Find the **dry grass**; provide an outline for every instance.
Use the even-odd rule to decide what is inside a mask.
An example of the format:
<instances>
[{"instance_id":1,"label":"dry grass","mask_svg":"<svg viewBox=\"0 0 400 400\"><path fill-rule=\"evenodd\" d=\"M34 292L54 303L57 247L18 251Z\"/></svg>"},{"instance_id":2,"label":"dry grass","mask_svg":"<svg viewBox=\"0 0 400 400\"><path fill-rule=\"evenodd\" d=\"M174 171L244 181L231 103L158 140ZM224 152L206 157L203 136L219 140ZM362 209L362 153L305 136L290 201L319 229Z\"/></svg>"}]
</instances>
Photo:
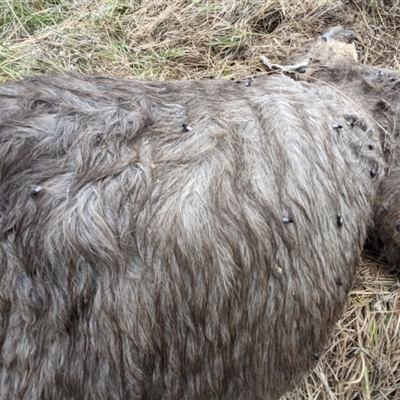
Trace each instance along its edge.
<instances>
[{"instance_id":1,"label":"dry grass","mask_svg":"<svg viewBox=\"0 0 400 400\"><path fill-rule=\"evenodd\" d=\"M61 70L107 74L146 79L194 79L216 77L246 76L260 71L259 55L263 54L277 62L307 40L331 26L340 24L353 29L359 34L360 62L400 69L400 0L340 0L336 1L316 0L227 0L223 1L179 0L0 0L0 81L14 80L26 75ZM400 280L383 266L365 257L360 266L354 287L349 296L348 306L344 316L337 326L328 351L314 372L308 376L300 387L284 399L367 399L400 399Z\"/></svg>"},{"instance_id":2,"label":"dry grass","mask_svg":"<svg viewBox=\"0 0 400 400\"><path fill-rule=\"evenodd\" d=\"M385 267L365 257L360 266L343 318L338 322L328 350L318 366L293 393L284 397L284 399L315 399L344 400L357 399L362 400L383 399L400 400L400 284L399 279L389 273Z\"/></svg>"}]
</instances>

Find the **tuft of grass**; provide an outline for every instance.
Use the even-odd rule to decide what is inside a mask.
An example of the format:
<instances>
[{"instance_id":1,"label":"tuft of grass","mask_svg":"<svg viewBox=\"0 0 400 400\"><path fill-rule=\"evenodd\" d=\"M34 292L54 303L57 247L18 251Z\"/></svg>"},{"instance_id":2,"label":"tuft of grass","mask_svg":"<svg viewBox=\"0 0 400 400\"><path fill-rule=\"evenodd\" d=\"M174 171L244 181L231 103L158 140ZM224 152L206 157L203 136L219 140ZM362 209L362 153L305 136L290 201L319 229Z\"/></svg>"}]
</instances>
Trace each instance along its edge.
<instances>
[{"instance_id":1,"label":"tuft of grass","mask_svg":"<svg viewBox=\"0 0 400 400\"><path fill-rule=\"evenodd\" d=\"M378 327L376 322L375 319L372 319L369 326L370 347L371 349L375 348L378 342L379 334Z\"/></svg>"}]
</instances>

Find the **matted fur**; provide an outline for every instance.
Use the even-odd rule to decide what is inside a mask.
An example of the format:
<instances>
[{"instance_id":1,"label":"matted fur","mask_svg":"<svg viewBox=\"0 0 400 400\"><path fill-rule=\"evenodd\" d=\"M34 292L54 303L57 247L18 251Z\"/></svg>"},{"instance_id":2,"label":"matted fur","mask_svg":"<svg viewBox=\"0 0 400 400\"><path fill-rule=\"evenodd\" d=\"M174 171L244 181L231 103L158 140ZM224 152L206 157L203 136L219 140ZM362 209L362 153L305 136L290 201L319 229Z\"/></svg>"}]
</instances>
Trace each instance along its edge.
<instances>
[{"instance_id":1,"label":"matted fur","mask_svg":"<svg viewBox=\"0 0 400 400\"><path fill-rule=\"evenodd\" d=\"M312 55L307 59L302 48L293 54L284 64L309 62L309 67L306 72L301 78L318 87L326 86L331 90L349 100L357 107L371 117L377 124L387 164L379 191L379 196L374 207L373 226L370 231L367 246L381 258L385 260L396 270L400 272L400 89L400 71L381 69L366 65L358 65L353 58L354 46L344 41L336 48L336 52L332 53L330 48L336 45L335 41L329 47L329 40L325 47L322 38L305 46L307 53ZM346 37L349 31L343 30Z\"/></svg>"},{"instance_id":2,"label":"matted fur","mask_svg":"<svg viewBox=\"0 0 400 400\"><path fill-rule=\"evenodd\" d=\"M0 175L1 209L0 284L0 399L90 400L131 399L276 399L289 389L317 362L335 322L341 315L367 233L383 158L376 124L355 105L333 91L280 76L258 78L254 82L214 81L141 82L113 78L63 74L35 77L0 86ZM379 172L371 178L372 168Z\"/></svg>"},{"instance_id":3,"label":"matted fur","mask_svg":"<svg viewBox=\"0 0 400 400\"><path fill-rule=\"evenodd\" d=\"M333 73L335 79L326 78L338 69L337 65L331 67L322 74L319 74L319 78L328 79L330 85L340 83L340 91L347 96L351 96L354 102L358 103L367 113L373 117L380 127L381 135L381 141L388 167L379 189L379 196L375 205L373 219L374 225L369 234L368 248L372 250L382 259L388 262L394 270L400 271L400 146L400 71L382 70L368 66L347 66L347 72L338 79L337 72ZM342 65L341 70L345 70Z\"/></svg>"},{"instance_id":4,"label":"matted fur","mask_svg":"<svg viewBox=\"0 0 400 400\"><path fill-rule=\"evenodd\" d=\"M383 181L380 186L380 193L379 200L375 208L374 219L374 228L370 235L369 244L378 255L389 263L392 268L400 273L400 164L400 157L398 157L395 164L391 169L389 175Z\"/></svg>"}]
</instances>

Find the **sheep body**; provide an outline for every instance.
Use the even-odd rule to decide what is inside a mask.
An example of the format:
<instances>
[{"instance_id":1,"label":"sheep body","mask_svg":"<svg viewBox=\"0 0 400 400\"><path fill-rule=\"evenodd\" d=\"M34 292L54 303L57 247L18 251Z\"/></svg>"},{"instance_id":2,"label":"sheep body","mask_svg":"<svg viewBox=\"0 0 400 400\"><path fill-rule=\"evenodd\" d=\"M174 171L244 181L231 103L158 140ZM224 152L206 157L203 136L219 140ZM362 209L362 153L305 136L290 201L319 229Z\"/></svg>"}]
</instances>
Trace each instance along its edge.
<instances>
[{"instance_id":1,"label":"sheep body","mask_svg":"<svg viewBox=\"0 0 400 400\"><path fill-rule=\"evenodd\" d=\"M66 74L32 77L0 87L0 376L0 399L268 399L276 399L295 385L317 361L344 306L367 233L376 192L382 173L371 178L371 169L382 169L383 157L375 123L349 101L333 91L281 76L258 78L250 85L223 80L160 82L147 82Z\"/></svg>"}]
</instances>

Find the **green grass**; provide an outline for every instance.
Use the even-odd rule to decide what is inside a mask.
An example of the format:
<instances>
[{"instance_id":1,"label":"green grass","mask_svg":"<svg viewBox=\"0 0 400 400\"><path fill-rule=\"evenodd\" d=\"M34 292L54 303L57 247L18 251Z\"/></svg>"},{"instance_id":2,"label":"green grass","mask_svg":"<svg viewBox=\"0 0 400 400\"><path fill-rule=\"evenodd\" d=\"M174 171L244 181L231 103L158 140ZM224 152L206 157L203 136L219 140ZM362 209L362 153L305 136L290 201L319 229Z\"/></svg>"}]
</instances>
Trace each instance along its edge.
<instances>
[{"instance_id":1,"label":"green grass","mask_svg":"<svg viewBox=\"0 0 400 400\"><path fill-rule=\"evenodd\" d=\"M0 29L4 29L8 25L16 24L28 35L33 35L44 28L53 26L61 23L67 16L68 7L61 1L27 1L3 0L0 4Z\"/></svg>"}]
</instances>

